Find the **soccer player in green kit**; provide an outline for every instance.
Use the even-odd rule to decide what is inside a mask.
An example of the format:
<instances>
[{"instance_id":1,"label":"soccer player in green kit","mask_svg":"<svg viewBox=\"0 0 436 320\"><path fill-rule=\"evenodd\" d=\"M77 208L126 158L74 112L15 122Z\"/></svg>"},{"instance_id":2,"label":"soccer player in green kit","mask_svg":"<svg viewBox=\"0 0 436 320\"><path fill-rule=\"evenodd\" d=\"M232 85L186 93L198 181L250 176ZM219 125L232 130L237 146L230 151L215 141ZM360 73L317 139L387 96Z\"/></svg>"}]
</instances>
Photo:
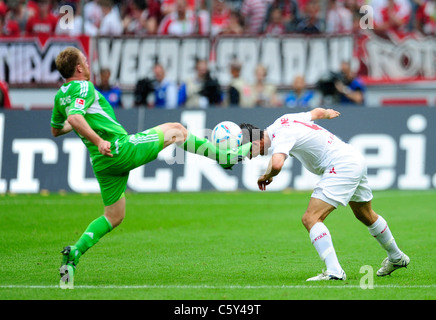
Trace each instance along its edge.
<instances>
[{"instance_id":1,"label":"soccer player in green kit","mask_svg":"<svg viewBox=\"0 0 436 320\"><path fill-rule=\"evenodd\" d=\"M95 89L93 84L89 82L90 76L89 66L86 58L81 51L73 47L68 47L58 55L55 62L57 69L66 81L57 92L51 120L51 128L54 138L74 130L82 140L89 152L94 173L99 183L104 206L104 214L91 222L87 228L75 244L65 247L62 252L63 256L60 271L61 278L60 283L61 288L74 288L74 274L80 257L105 235L119 225L125 217L125 191L130 170L154 160L162 149L174 143L189 152L195 153L218 161L223 168L229 169L236 163L242 160L251 150L251 143L247 143L233 150L220 150L207 139L197 137L189 132L181 123L165 123L139 133L129 135L116 118L112 107L102 95Z\"/></svg>"}]
</instances>

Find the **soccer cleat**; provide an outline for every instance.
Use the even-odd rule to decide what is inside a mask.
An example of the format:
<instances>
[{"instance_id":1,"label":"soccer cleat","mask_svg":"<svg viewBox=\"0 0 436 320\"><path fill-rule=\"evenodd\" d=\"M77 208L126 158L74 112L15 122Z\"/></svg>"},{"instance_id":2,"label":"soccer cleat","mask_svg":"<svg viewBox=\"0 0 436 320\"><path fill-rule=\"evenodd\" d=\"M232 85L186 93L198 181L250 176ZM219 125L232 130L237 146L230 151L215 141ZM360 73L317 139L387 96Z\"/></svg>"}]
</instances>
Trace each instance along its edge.
<instances>
[{"instance_id":1,"label":"soccer cleat","mask_svg":"<svg viewBox=\"0 0 436 320\"><path fill-rule=\"evenodd\" d=\"M60 252L63 254L61 266L59 270L61 279L60 280L60 288L65 289L74 289L74 278L75 270L80 258L81 254L79 250L74 246L67 246Z\"/></svg>"},{"instance_id":2,"label":"soccer cleat","mask_svg":"<svg viewBox=\"0 0 436 320\"><path fill-rule=\"evenodd\" d=\"M344 271L342 270L340 275L336 275L328 272L329 271L326 271L314 277L309 278L305 281L319 281L338 280L346 280L346 275Z\"/></svg>"},{"instance_id":3,"label":"soccer cleat","mask_svg":"<svg viewBox=\"0 0 436 320\"><path fill-rule=\"evenodd\" d=\"M232 169L233 166L237 163L242 161L251 151L252 144L253 143L249 142L247 143L242 145L237 148L232 149L228 149L226 153L226 163L220 163L221 167L227 170Z\"/></svg>"},{"instance_id":4,"label":"soccer cleat","mask_svg":"<svg viewBox=\"0 0 436 320\"><path fill-rule=\"evenodd\" d=\"M60 271L60 275L61 277L59 285L61 289L74 289L74 277L75 269L72 265L68 264L66 265L61 266Z\"/></svg>"},{"instance_id":5,"label":"soccer cleat","mask_svg":"<svg viewBox=\"0 0 436 320\"><path fill-rule=\"evenodd\" d=\"M376 272L377 276L384 276L389 275L394 271L400 268L406 268L407 266L410 262L410 258L406 255L403 253L399 261L395 262L390 261L388 257L384 259L382 263L382 267Z\"/></svg>"}]
</instances>

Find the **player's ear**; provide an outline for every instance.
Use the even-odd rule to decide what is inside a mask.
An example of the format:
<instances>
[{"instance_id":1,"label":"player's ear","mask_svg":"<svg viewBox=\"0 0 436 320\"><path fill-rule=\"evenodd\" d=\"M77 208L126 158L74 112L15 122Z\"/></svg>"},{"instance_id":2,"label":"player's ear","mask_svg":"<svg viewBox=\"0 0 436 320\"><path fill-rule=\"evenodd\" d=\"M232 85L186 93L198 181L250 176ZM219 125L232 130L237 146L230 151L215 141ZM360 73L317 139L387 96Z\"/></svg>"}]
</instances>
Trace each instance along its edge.
<instances>
[{"instance_id":1,"label":"player's ear","mask_svg":"<svg viewBox=\"0 0 436 320\"><path fill-rule=\"evenodd\" d=\"M253 141L252 142L251 151L251 155L250 159L253 158L254 158L261 154L261 150L260 149L261 145L260 144L260 140L255 140Z\"/></svg>"}]
</instances>

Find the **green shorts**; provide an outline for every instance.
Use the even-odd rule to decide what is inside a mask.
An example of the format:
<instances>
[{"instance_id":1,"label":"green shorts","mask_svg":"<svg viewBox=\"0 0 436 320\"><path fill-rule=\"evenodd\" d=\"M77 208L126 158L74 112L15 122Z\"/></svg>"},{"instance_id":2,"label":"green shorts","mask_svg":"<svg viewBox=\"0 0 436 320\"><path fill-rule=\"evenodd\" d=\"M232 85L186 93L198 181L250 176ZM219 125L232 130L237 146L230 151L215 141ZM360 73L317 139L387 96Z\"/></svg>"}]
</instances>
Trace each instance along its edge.
<instances>
[{"instance_id":1,"label":"green shorts","mask_svg":"<svg viewBox=\"0 0 436 320\"><path fill-rule=\"evenodd\" d=\"M108 206L113 204L123 197L125 192L130 171L140 166L150 162L156 159L159 153L163 149L164 143L164 133L158 126L139 133L125 136L115 141L112 145L111 149L114 156L111 158L108 157L102 160L111 163L107 168L94 173L99 183L104 205Z\"/></svg>"}]
</instances>

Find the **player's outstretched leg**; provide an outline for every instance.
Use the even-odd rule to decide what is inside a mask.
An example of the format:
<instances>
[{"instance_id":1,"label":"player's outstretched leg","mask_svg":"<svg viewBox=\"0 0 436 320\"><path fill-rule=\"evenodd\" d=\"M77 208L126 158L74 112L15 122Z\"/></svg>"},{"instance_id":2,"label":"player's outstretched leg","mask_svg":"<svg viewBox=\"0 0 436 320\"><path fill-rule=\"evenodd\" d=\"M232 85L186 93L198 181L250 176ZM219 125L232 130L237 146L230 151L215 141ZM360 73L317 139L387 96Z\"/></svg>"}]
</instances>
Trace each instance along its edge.
<instances>
[{"instance_id":1,"label":"player's outstretched leg","mask_svg":"<svg viewBox=\"0 0 436 320\"><path fill-rule=\"evenodd\" d=\"M405 268L410 262L410 258L400 250L396 243L391 231L386 221L382 216L378 215L372 210L371 201L367 202L351 202L349 203L356 217L367 226L369 232L377 241L380 245L387 253L388 257L383 260L381 268L377 272L377 276L384 276L389 275L394 271L400 268Z\"/></svg>"},{"instance_id":2,"label":"player's outstretched leg","mask_svg":"<svg viewBox=\"0 0 436 320\"><path fill-rule=\"evenodd\" d=\"M210 158L210 159L215 160L225 169L231 169L233 165L243 160L247 156L251 149L251 143L244 144L236 149L223 150L218 148L211 142L208 139L199 137L189 132L181 123L166 123L159 126L164 133L164 147L174 143L186 151Z\"/></svg>"},{"instance_id":3,"label":"player's outstretched leg","mask_svg":"<svg viewBox=\"0 0 436 320\"><path fill-rule=\"evenodd\" d=\"M187 138L183 144L183 147L185 151L202 155L217 161L223 169L230 169L237 163L243 160L247 156L251 149L251 143L247 143L242 145L235 149L230 149L224 150L217 147L211 142L205 138L200 138L188 132Z\"/></svg>"}]
</instances>

